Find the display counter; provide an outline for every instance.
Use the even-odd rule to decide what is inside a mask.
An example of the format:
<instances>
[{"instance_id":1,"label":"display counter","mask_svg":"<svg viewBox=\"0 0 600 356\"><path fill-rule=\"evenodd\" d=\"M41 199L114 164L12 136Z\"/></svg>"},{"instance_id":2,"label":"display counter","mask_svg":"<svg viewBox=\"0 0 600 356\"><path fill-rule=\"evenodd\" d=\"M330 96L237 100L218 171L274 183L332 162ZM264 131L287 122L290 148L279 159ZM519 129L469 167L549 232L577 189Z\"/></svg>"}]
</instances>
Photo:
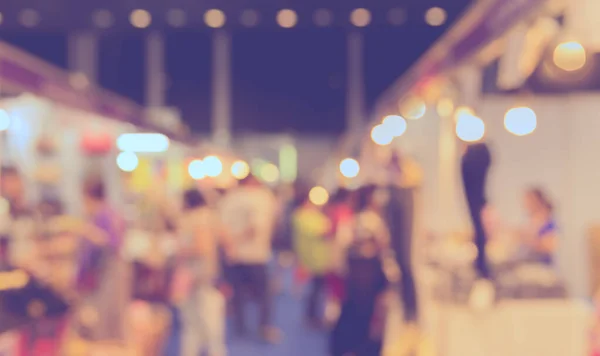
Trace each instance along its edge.
<instances>
[{"instance_id":1,"label":"display counter","mask_svg":"<svg viewBox=\"0 0 600 356\"><path fill-rule=\"evenodd\" d=\"M590 307L584 303L576 300L515 300L502 302L485 311L475 311L467 306L460 306L436 302L435 343L441 351L440 356L538 356L585 356L589 355L591 318Z\"/></svg>"}]
</instances>

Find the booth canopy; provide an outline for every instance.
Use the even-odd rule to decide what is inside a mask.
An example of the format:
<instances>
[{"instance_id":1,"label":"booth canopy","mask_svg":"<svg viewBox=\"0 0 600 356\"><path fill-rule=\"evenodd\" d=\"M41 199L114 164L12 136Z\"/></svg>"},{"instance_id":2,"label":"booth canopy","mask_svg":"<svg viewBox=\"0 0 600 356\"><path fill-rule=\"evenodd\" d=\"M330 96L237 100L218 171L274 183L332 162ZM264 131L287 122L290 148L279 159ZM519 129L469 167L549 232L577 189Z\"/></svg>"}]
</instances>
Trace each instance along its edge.
<instances>
[{"instance_id":1,"label":"booth canopy","mask_svg":"<svg viewBox=\"0 0 600 356\"><path fill-rule=\"evenodd\" d=\"M140 128L155 132L160 132L169 136L176 141L185 142L189 140L186 134L166 130L162 127L158 127L149 120L148 112L142 107L129 100L90 84L85 77L66 72L47 63L21 50L0 41L0 90L4 93L18 94L28 92L45 98L68 107L93 113L108 118L130 123Z\"/></svg>"}]
</instances>

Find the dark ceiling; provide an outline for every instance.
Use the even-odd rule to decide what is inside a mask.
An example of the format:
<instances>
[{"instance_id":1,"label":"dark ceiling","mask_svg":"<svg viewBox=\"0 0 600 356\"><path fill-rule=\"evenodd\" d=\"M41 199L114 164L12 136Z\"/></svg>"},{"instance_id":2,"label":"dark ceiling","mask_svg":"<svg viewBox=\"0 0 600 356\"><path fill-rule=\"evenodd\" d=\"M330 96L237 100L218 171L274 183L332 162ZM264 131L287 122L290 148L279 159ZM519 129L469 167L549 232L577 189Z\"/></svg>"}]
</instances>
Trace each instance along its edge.
<instances>
[{"instance_id":1,"label":"dark ceiling","mask_svg":"<svg viewBox=\"0 0 600 356\"><path fill-rule=\"evenodd\" d=\"M207 10L215 8L223 10L227 17L227 26L240 26L240 17L244 10L256 10L260 17L259 26L276 26L275 17L277 11L286 8L295 10L298 14L298 26L313 26L312 17L316 9L328 9L333 13L333 26L349 26L349 16L352 10L358 8L368 8L373 14L372 24L389 25L390 10L394 11L400 9L405 12L408 21L414 20L423 21L423 14L429 7L438 6L444 8L451 14L455 14L463 9L472 0L310 0L143 0L1 0L0 5L2 19L0 30L26 30L20 19L23 11L34 10L37 14L39 22L34 28L46 30L63 30L90 29L94 28L93 15L96 10L107 10L114 18L114 24L110 29L115 30L132 29L127 18L133 9L144 9L150 12L152 16L151 28L167 27L167 13L174 8L185 11L187 27L204 27L203 15Z\"/></svg>"},{"instance_id":2,"label":"dark ceiling","mask_svg":"<svg viewBox=\"0 0 600 356\"><path fill-rule=\"evenodd\" d=\"M227 20L225 26L232 35L232 111L234 131L252 131L341 133L345 126L347 69L347 34L354 29L350 23L350 14L354 9L367 8L372 14L371 24L361 30L364 40L364 86L367 109L372 108L382 92L407 70L460 15L473 0L154 0L0 0L0 40L15 45L64 69L68 69L69 34L79 30L93 30L99 35L98 80L101 86L142 104L146 103L145 40L149 31L134 28L128 20L133 9L145 9L153 16L148 30L157 30L165 34L166 104L177 108L195 131L209 131L212 108L212 32L203 21L206 10L217 8L223 11ZM433 27L426 24L424 17L426 11L435 5L447 10L448 20L443 26ZM278 11L285 8L294 9L298 15L298 25L292 29L279 28L275 19ZM167 23L167 14L174 9L182 10L186 16L186 24L176 30ZM95 28L93 13L104 9L113 19L113 25L106 29ZM312 18L318 9L328 9L333 19L331 26L317 27ZM241 23L241 14L254 9L260 18L256 28L244 28ZM36 16L35 27L23 25L23 12ZM390 21L390 14L400 15L405 21Z\"/></svg>"}]
</instances>

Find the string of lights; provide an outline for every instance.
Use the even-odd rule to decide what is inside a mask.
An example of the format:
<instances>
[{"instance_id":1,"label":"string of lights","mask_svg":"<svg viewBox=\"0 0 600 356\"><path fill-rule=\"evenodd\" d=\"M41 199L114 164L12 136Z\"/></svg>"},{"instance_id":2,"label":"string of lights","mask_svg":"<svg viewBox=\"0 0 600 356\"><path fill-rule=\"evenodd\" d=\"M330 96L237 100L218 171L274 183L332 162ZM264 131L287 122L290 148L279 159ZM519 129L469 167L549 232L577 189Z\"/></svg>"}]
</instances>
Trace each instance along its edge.
<instances>
[{"instance_id":1,"label":"string of lights","mask_svg":"<svg viewBox=\"0 0 600 356\"><path fill-rule=\"evenodd\" d=\"M142 8L133 9L128 13L126 22L122 15L106 9L100 8L89 12L89 27L103 30L107 30L119 26L127 25L133 28L142 29L165 26L171 28L197 27L200 22L203 27L214 28L222 28L228 26L238 26L249 28L265 25L274 24L282 28L293 28L300 25L309 25L319 27L327 27L339 25L349 25L360 28L367 27L374 24L376 19L374 11L366 8L356 8L347 13L324 8L317 8L309 14L301 13L291 8L280 9L273 14L268 14L264 11L253 9L231 12L216 8L210 9L198 14L179 8L172 8L160 13L155 12ZM377 17L377 21L392 26L402 26L410 19L418 18L429 26L438 27L447 24L448 14L444 8L435 6L425 10L418 14L409 13L407 9L399 7L388 9L382 18ZM29 29L34 29L44 25L45 19L41 11L31 8L25 8L18 11L15 15L4 13L0 10L0 28L5 27ZM85 13L81 15L82 19L86 17Z\"/></svg>"}]
</instances>

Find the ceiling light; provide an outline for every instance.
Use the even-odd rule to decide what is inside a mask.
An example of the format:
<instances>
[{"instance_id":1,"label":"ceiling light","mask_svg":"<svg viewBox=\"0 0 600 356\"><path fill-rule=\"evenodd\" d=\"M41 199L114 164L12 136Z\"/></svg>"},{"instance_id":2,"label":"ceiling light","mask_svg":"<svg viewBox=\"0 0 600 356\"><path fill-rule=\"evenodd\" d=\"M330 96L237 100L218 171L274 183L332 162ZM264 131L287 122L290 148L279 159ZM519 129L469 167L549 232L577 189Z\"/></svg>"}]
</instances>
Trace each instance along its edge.
<instances>
[{"instance_id":1,"label":"ceiling light","mask_svg":"<svg viewBox=\"0 0 600 356\"><path fill-rule=\"evenodd\" d=\"M355 26L358 27L364 27L368 26L371 22L371 12L368 10L363 8L359 8L352 11L350 18L351 23Z\"/></svg>"},{"instance_id":2,"label":"ceiling light","mask_svg":"<svg viewBox=\"0 0 600 356\"><path fill-rule=\"evenodd\" d=\"M297 25L298 19L297 15L295 11L290 9L283 9L278 12L277 17L277 21L280 26L284 28L291 28Z\"/></svg>"}]
</instances>

